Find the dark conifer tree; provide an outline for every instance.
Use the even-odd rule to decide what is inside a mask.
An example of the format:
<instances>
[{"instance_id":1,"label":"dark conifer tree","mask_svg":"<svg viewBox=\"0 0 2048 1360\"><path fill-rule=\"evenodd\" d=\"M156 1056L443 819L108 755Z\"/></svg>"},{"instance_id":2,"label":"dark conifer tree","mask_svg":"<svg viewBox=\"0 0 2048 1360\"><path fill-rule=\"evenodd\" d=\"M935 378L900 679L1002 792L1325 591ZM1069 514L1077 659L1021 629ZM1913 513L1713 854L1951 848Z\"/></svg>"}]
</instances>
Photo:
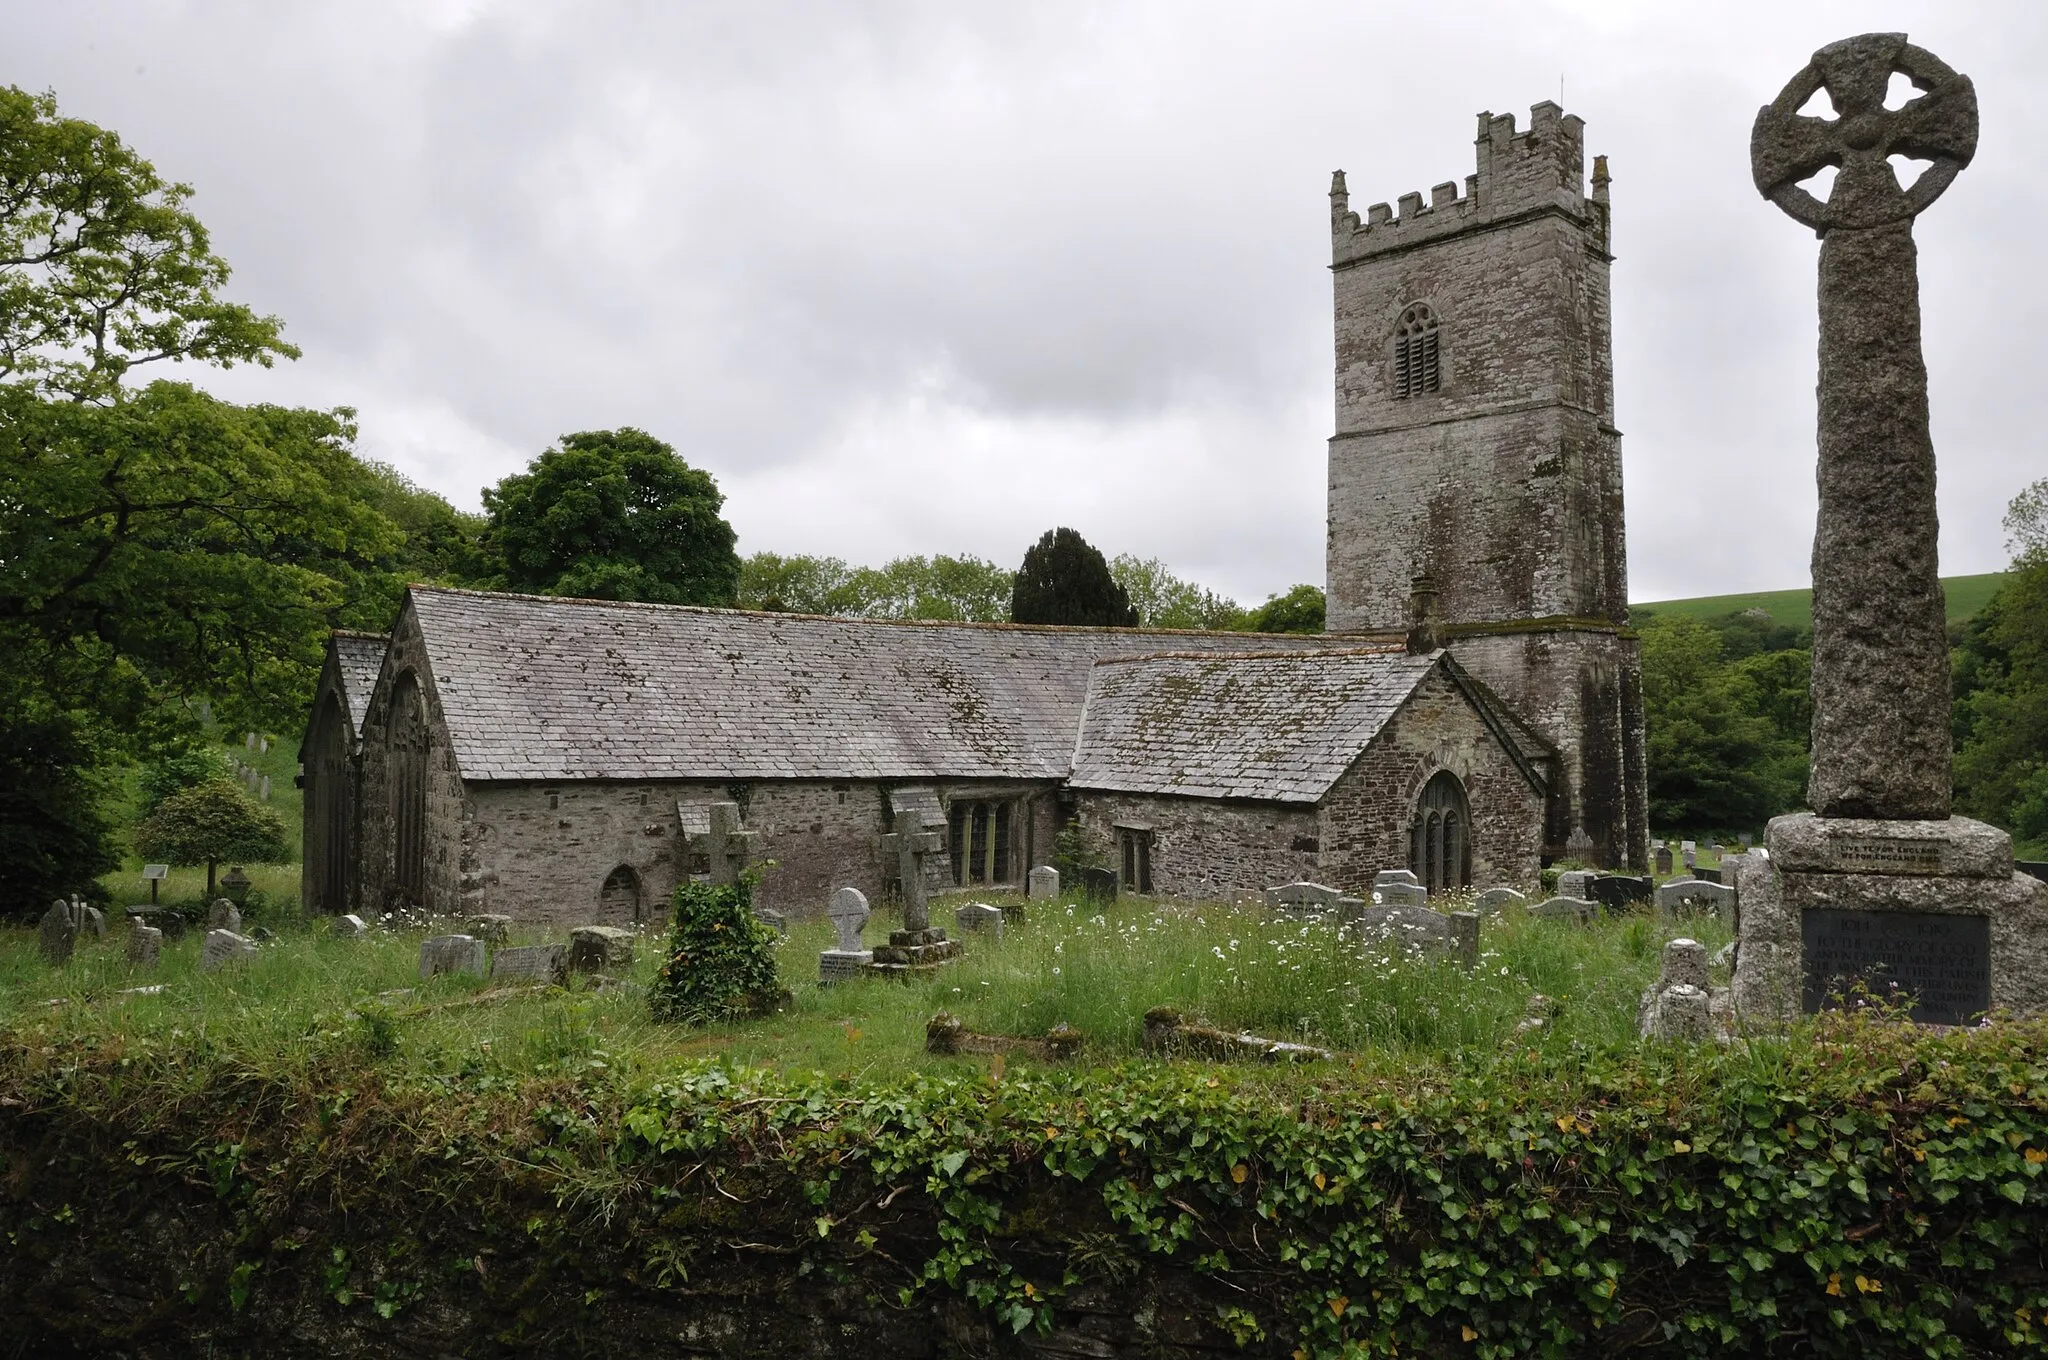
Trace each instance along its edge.
<instances>
[{"instance_id":1,"label":"dark conifer tree","mask_svg":"<svg viewBox=\"0 0 2048 1360\"><path fill-rule=\"evenodd\" d=\"M1013 588L1011 611L1012 622L1092 626L1137 627L1140 618L1125 589L1116 582L1102 553L1069 528L1061 527L1046 533L1025 555Z\"/></svg>"}]
</instances>

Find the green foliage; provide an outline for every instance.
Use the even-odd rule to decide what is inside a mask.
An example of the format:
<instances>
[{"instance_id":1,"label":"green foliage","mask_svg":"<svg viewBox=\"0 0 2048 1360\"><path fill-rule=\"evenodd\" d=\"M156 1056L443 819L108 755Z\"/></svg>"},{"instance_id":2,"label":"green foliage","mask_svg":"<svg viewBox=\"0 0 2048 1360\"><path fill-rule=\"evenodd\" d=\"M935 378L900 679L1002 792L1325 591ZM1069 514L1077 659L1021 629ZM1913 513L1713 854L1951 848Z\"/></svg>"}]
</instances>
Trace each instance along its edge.
<instances>
[{"instance_id":1,"label":"green foliage","mask_svg":"<svg viewBox=\"0 0 2048 1360\"><path fill-rule=\"evenodd\" d=\"M1320 634L1326 629L1326 599L1322 589L1309 584L1299 584L1282 595L1269 597L1265 603L1249 612L1248 622L1252 631L1267 633L1287 633Z\"/></svg>"},{"instance_id":2,"label":"green foliage","mask_svg":"<svg viewBox=\"0 0 2048 1360\"><path fill-rule=\"evenodd\" d=\"M214 888L214 869L220 862L277 863L288 860L292 852L285 840L283 823L276 814L251 799L231 780L217 779L170 795L136 827L134 841L137 852L145 858L173 865L207 865L209 894Z\"/></svg>"},{"instance_id":3,"label":"green foliage","mask_svg":"<svg viewBox=\"0 0 2048 1360\"><path fill-rule=\"evenodd\" d=\"M994 562L974 557L913 556L894 559L881 568L853 568L839 558L761 552L744 559L736 603L742 608L828 616L992 622L1007 622L1014 575Z\"/></svg>"},{"instance_id":4,"label":"green foliage","mask_svg":"<svg viewBox=\"0 0 2048 1360\"><path fill-rule=\"evenodd\" d=\"M744 880L736 885L714 885L687 880L676 889L671 935L665 958L649 992L650 1010L657 1020L704 1024L773 1009L781 997L774 958L779 935L752 912L752 884Z\"/></svg>"},{"instance_id":5,"label":"green foliage","mask_svg":"<svg viewBox=\"0 0 2048 1360\"><path fill-rule=\"evenodd\" d=\"M567 434L528 467L484 491L487 522L481 538L482 566L496 585L511 590L589 598L722 606L732 604L741 575L733 530L720 514L723 498L709 472L690 467L670 446L635 428Z\"/></svg>"},{"instance_id":6,"label":"green foliage","mask_svg":"<svg viewBox=\"0 0 2048 1360\"><path fill-rule=\"evenodd\" d=\"M2009 829L2031 852L2048 854L2048 478L2033 484L2012 503L2005 522L2015 557L2002 589L1964 628L1953 658L1955 694L1956 791L1959 810Z\"/></svg>"},{"instance_id":7,"label":"green foliage","mask_svg":"<svg viewBox=\"0 0 2048 1360\"><path fill-rule=\"evenodd\" d=\"M107 790L107 751L88 719L73 710L57 707L23 685L0 682L0 912L41 911L54 897L79 892L98 902L107 900L95 879L118 863L113 844L114 829L104 809Z\"/></svg>"},{"instance_id":8,"label":"green foliage","mask_svg":"<svg viewBox=\"0 0 2048 1360\"><path fill-rule=\"evenodd\" d=\"M1176 577L1161 559L1140 559L1132 554L1121 554L1111 561L1110 570L1118 585L1123 588L1137 612L1140 626L1183 629L1232 630L1246 627L1246 612L1235 603L1195 583Z\"/></svg>"},{"instance_id":9,"label":"green foliage","mask_svg":"<svg viewBox=\"0 0 2048 1360\"><path fill-rule=\"evenodd\" d=\"M484 570L479 554L479 541L485 518L457 510L438 494L422 488L389 465L363 459L359 464L359 499L392 523L399 535L386 558L379 563L395 580L390 593L391 609L369 627L378 632L387 627L396 607L397 585L419 582L465 586L482 575Z\"/></svg>"},{"instance_id":10,"label":"green foliage","mask_svg":"<svg viewBox=\"0 0 2048 1360\"><path fill-rule=\"evenodd\" d=\"M1732 665L1724 660L1722 635L1716 628L1684 614L1653 617L1641 626L1650 810L1652 825L1668 828L1750 828L1798 805L1807 776L1806 731L1811 712L1806 698L1807 654L1801 651L1755 653Z\"/></svg>"},{"instance_id":11,"label":"green foliage","mask_svg":"<svg viewBox=\"0 0 2048 1360\"><path fill-rule=\"evenodd\" d=\"M143 364L190 360L223 366L298 355L279 335L281 323L218 297L230 269L210 248L208 232L184 207L191 187L167 183L113 132L60 115L51 94L31 95L13 86L0 88L0 202L0 382L65 399L101 402L117 400L124 377Z\"/></svg>"},{"instance_id":12,"label":"green foliage","mask_svg":"<svg viewBox=\"0 0 2048 1360\"><path fill-rule=\"evenodd\" d=\"M145 818L155 813L166 799L177 793L205 784L232 782L233 771L226 756L216 745L183 745L162 753L143 763L138 776L138 811Z\"/></svg>"},{"instance_id":13,"label":"green foliage","mask_svg":"<svg viewBox=\"0 0 2048 1360\"><path fill-rule=\"evenodd\" d=\"M1088 626L1135 627L1140 616L1099 550L1088 544L1076 531L1063 527L1048 531L1026 553L1015 580L1010 609L1011 621L1019 623Z\"/></svg>"}]
</instances>

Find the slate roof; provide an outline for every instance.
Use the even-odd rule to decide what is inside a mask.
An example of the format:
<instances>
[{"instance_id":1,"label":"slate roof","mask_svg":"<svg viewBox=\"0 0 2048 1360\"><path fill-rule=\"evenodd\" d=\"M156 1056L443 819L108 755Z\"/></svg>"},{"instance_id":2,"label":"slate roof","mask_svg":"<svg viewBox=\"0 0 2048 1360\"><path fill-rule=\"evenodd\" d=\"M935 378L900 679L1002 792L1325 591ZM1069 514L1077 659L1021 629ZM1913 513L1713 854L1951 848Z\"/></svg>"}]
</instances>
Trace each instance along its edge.
<instances>
[{"instance_id":1,"label":"slate roof","mask_svg":"<svg viewBox=\"0 0 2048 1360\"><path fill-rule=\"evenodd\" d=\"M1440 661L1442 652L1413 657L1400 647L1355 649L1215 656L1183 654L1100 661L1094 668L1070 778L1072 787L1091 790L1316 804Z\"/></svg>"},{"instance_id":2,"label":"slate roof","mask_svg":"<svg viewBox=\"0 0 2048 1360\"><path fill-rule=\"evenodd\" d=\"M409 594L461 774L476 782L600 779L1066 779L1094 663L1101 658L1162 651L1320 650L1341 644L1333 639L1188 632L860 620L484 593L415 586Z\"/></svg>"},{"instance_id":3,"label":"slate roof","mask_svg":"<svg viewBox=\"0 0 2048 1360\"><path fill-rule=\"evenodd\" d=\"M343 698L350 716L354 735L359 739L371 698L388 646L388 635L336 630L331 636Z\"/></svg>"}]
</instances>

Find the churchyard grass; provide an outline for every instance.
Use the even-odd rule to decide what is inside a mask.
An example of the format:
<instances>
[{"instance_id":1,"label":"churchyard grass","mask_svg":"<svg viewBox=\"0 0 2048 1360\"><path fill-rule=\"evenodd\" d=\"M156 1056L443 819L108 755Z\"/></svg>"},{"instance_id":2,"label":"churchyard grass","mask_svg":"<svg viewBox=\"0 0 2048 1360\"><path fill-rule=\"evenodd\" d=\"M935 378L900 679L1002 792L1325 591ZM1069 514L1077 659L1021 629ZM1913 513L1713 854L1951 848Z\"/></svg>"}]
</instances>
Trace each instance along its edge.
<instances>
[{"instance_id":1,"label":"churchyard grass","mask_svg":"<svg viewBox=\"0 0 2048 1360\"><path fill-rule=\"evenodd\" d=\"M1486 920L1477 969L1361 943L1323 923L1266 914L1261 908L1128 901L1110 906L1040 901L1010 920L1003 943L970 933L962 961L913 980L862 979L822 989L816 983L817 952L833 943L827 922L798 922L780 948L779 971L795 999L780 1015L704 1029L654 1023L644 993L658 961L661 933L643 936L632 973L613 986L499 990L480 977L417 978L420 931L375 931L361 940L333 939L314 926L283 927L250 964L201 974L197 932L166 944L158 970L130 971L118 920L104 944L84 944L68 968L53 971L39 960L32 931L10 929L0 941L0 1021L18 1037L39 1030L53 1039L97 1033L225 1045L259 1070L291 1070L314 1036L352 1035L366 1057L421 1071L482 1071L517 1077L602 1065L651 1075L683 1059L721 1054L748 1066L866 1076L990 1061L926 1056L924 1023L945 1008L978 1033L1036 1037L1062 1021L1086 1035L1085 1061L1117 1061L1137 1054L1144 1010L1166 1004L1220 1027L1331 1047L1345 1063L1370 1068L1499 1051L1537 991L1556 999L1559 1011L1540 1043L1606 1046L1634 1043L1637 995L1654 976L1663 940L1685 932L1717 948L1729 933L1715 921L1664 923L1645 915L1583 927L1502 916ZM933 919L949 923L957 899L934 902ZM563 935L515 931L513 944Z\"/></svg>"}]
</instances>

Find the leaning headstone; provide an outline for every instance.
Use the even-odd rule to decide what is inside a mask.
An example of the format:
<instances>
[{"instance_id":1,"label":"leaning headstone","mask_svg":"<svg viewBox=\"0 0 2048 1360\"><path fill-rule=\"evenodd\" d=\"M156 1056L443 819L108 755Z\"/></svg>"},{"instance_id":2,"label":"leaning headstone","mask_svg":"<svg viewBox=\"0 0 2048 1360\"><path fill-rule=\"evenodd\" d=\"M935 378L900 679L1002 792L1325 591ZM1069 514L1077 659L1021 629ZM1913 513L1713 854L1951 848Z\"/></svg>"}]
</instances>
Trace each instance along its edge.
<instances>
[{"instance_id":1,"label":"leaning headstone","mask_svg":"<svg viewBox=\"0 0 2048 1360\"><path fill-rule=\"evenodd\" d=\"M596 926L579 926L571 931L568 955L568 970L577 973L608 973L628 967L633 963L635 939L632 931L618 927Z\"/></svg>"},{"instance_id":2,"label":"leaning headstone","mask_svg":"<svg viewBox=\"0 0 2048 1360\"><path fill-rule=\"evenodd\" d=\"M97 908L86 904L82 898L74 895L72 902L73 913L78 922L81 935L89 930L97 941L104 941L106 933L105 915Z\"/></svg>"},{"instance_id":3,"label":"leaning headstone","mask_svg":"<svg viewBox=\"0 0 2048 1360\"><path fill-rule=\"evenodd\" d=\"M1097 868L1083 868L1080 872L1080 888L1082 896L1091 901L1109 903L1117 901L1119 885L1117 875L1109 870Z\"/></svg>"},{"instance_id":4,"label":"leaning headstone","mask_svg":"<svg viewBox=\"0 0 2048 1360\"><path fill-rule=\"evenodd\" d=\"M469 933L488 944L501 944L508 940L514 918L508 914L488 913L474 916L469 919Z\"/></svg>"},{"instance_id":5,"label":"leaning headstone","mask_svg":"<svg viewBox=\"0 0 2048 1360\"><path fill-rule=\"evenodd\" d=\"M566 971L567 946L557 943L504 948L494 951L491 957L490 977L495 982L561 982Z\"/></svg>"},{"instance_id":6,"label":"leaning headstone","mask_svg":"<svg viewBox=\"0 0 2048 1360\"><path fill-rule=\"evenodd\" d=\"M1589 871L1578 870L1559 873L1556 896L1578 900L1592 900L1591 883L1595 875Z\"/></svg>"},{"instance_id":7,"label":"leaning headstone","mask_svg":"<svg viewBox=\"0 0 2048 1360\"><path fill-rule=\"evenodd\" d=\"M987 904L969 903L955 909L956 924L963 930L979 933L990 933L998 944L1002 941L1004 929L1004 914L1001 909Z\"/></svg>"},{"instance_id":8,"label":"leaning headstone","mask_svg":"<svg viewBox=\"0 0 2048 1360\"><path fill-rule=\"evenodd\" d=\"M784 936L789 934L789 923L787 915L780 911L763 907L756 907L753 911L754 917Z\"/></svg>"},{"instance_id":9,"label":"leaning headstone","mask_svg":"<svg viewBox=\"0 0 2048 1360\"><path fill-rule=\"evenodd\" d=\"M56 899L41 919L39 931L39 946L44 962L52 966L60 966L68 963L73 954L79 929L79 922L69 902L63 899Z\"/></svg>"},{"instance_id":10,"label":"leaning headstone","mask_svg":"<svg viewBox=\"0 0 2048 1360\"><path fill-rule=\"evenodd\" d=\"M1060 876L1058 870L1051 866L1038 866L1029 872L1027 894L1030 900L1056 900L1060 893Z\"/></svg>"},{"instance_id":11,"label":"leaning headstone","mask_svg":"<svg viewBox=\"0 0 2048 1360\"><path fill-rule=\"evenodd\" d=\"M458 934L428 938L422 941L419 954L419 977L425 979L448 973L483 975L485 971L485 946L483 941L473 936Z\"/></svg>"},{"instance_id":12,"label":"leaning headstone","mask_svg":"<svg viewBox=\"0 0 2048 1360\"><path fill-rule=\"evenodd\" d=\"M1486 915L1528 904L1528 898L1517 890L1505 887L1495 887L1482 892L1473 900L1476 910Z\"/></svg>"},{"instance_id":13,"label":"leaning headstone","mask_svg":"<svg viewBox=\"0 0 2048 1360\"><path fill-rule=\"evenodd\" d=\"M828 906L827 915L837 934L836 947L820 952L820 982L825 985L859 976L874 960L873 952L862 947L861 930L869 916L869 906L864 894L852 887L842 887L835 891Z\"/></svg>"},{"instance_id":14,"label":"leaning headstone","mask_svg":"<svg viewBox=\"0 0 2048 1360\"><path fill-rule=\"evenodd\" d=\"M232 964L245 963L256 956L258 949L256 942L228 929L215 928L209 930L203 942L200 961L200 971L211 972Z\"/></svg>"},{"instance_id":15,"label":"leaning headstone","mask_svg":"<svg viewBox=\"0 0 2048 1360\"><path fill-rule=\"evenodd\" d=\"M1675 916L1713 915L1725 918L1732 914L1736 894L1724 885L1699 879L1680 879L1668 882L1657 888L1655 895L1656 909L1660 915Z\"/></svg>"},{"instance_id":16,"label":"leaning headstone","mask_svg":"<svg viewBox=\"0 0 2048 1360\"><path fill-rule=\"evenodd\" d=\"M1566 920L1578 924L1591 923L1599 914L1598 904L1592 901L1558 896L1527 907L1528 914L1539 918Z\"/></svg>"},{"instance_id":17,"label":"leaning headstone","mask_svg":"<svg viewBox=\"0 0 2048 1360\"><path fill-rule=\"evenodd\" d=\"M1476 912L1459 912L1449 913L1450 936L1457 962L1468 970L1478 967L1480 944L1480 915Z\"/></svg>"},{"instance_id":18,"label":"leaning headstone","mask_svg":"<svg viewBox=\"0 0 2048 1360\"><path fill-rule=\"evenodd\" d=\"M153 968L159 964L164 935L160 929L142 925L135 925L129 930L126 949L126 960L131 966Z\"/></svg>"},{"instance_id":19,"label":"leaning headstone","mask_svg":"<svg viewBox=\"0 0 2048 1360\"><path fill-rule=\"evenodd\" d=\"M1669 877L1673 871L1673 856L1668 846L1660 846L1655 853L1655 873L1660 877Z\"/></svg>"},{"instance_id":20,"label":"leaning headstone","mask_svg":"<svg viewBox=\"0 0 2048 1360\"><path fill-rule=\"evenodd\" d=\"M345 914L334 919L330 927L330 933L337 938L360 938L366 934L368 927L359 915Z\"/></svg>"},{"instance_id":21,"label":"leaning headstone","mask_svg":"<svg viewBox=\"0 0 2048 1360\"><path fill-rule=\"evenodd\" d=\"M241 913L232 900L224 897L215 900L210 907L205 923L208 930L224 930L230 932L239 932L241 928Z\"/></svg>"}]
</instances>

